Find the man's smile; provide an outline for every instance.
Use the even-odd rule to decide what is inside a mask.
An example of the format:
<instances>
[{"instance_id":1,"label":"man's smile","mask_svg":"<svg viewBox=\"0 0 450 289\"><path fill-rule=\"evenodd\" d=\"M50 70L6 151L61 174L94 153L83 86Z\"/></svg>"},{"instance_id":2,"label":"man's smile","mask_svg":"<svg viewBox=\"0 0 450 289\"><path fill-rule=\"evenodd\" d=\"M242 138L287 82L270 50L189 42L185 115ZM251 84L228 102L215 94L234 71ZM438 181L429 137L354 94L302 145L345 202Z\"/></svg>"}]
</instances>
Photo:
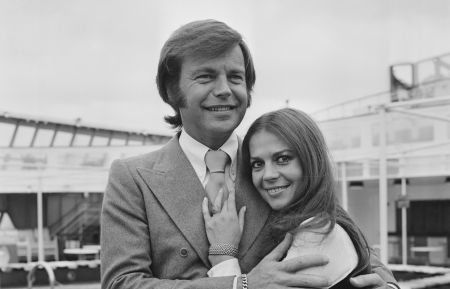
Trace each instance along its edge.
<instances>
[{"instance_id":1,"label":"man's smile","mask_svg":"<svg viewBox=\"0 0 450 289\"><path fill-rule=\"evenodd\" d=\"M217 112L229 111L235 108L235 106L227 105L218 105L214 106L210 106L206 107L205 108L210 111Z\"/></svg>"}]
</instances>

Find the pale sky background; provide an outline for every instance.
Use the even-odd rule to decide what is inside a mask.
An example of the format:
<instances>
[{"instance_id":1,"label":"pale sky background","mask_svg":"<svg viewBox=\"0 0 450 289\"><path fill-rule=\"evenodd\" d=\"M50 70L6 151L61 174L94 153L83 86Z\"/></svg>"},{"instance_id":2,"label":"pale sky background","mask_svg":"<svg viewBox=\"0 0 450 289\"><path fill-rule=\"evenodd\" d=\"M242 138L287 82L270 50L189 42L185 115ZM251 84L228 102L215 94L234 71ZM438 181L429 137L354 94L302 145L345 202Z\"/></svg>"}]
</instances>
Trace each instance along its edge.
<instances>
[{"instance_id":1,"label":"pale sky background","mask_svg":"<svg viewBox=\"0 0 450 289\"><path fill-rule=\"evenodd\" d=\"M338 103L389 89L388 65L400 62L412 62L450 52L450 1L444 0L179 0L150 1L145 0L0 0L0 111L56 118L68 121L81 117L83 122L172 134L172 130L163 122L163 116L173 112L159 97L155 83L156 71L160 48L173 30L192 20L211 18L223 21L243 34L253 54L257 71L257 78L252 105L238 132L244 132L251 121L264 112L285 106L286 99L290 100L290 105L310 113Z\"/></svg>"}]
</instances>

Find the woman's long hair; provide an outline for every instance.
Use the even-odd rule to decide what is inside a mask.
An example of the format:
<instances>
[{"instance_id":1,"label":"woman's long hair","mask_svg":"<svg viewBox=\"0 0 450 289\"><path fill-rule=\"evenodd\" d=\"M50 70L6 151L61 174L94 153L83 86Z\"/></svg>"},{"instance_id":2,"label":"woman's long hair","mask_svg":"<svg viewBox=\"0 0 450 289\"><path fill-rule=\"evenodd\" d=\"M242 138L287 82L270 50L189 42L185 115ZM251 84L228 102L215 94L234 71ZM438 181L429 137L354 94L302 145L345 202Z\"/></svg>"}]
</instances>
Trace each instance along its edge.
<instances>
[{"instance_id":1,"label":"woman's long hair","mask_svg":"<svg viewBox=\"0 0 450 289\"><path fill-rule=\"evenodd\" d=\"M356 249L359 259L358 266L354 271L354 275L370 269L370 255L367 242L360 230L347 214L338 204L335 192L335 183L332 166L324 137L315 121L304 112L290 108L286 108L264 114L251 125L243 141L243 158L246 165L248 177L251 177L249 143L253 135L261 131L266 131L277 136L293 150L298 158L302 172L301 183L296 194L297 199L286 207L272 214L271 223L273 236L283 236L288 232L294 232L299 229L315 229L327 227L326 235L334 229L336 222L343 227L351 239ZM313 217L312 221L300 226L302 222Z\"/></svg>"}]
</instances>

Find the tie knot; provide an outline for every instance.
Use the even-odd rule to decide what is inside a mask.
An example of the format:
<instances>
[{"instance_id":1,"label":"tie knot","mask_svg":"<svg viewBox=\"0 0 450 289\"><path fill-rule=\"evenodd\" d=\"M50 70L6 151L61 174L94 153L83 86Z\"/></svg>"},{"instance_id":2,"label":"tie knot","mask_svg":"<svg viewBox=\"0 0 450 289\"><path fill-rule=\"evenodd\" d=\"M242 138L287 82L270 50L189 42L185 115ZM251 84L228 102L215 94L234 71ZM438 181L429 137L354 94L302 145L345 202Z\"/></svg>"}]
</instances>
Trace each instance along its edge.
<instances>
[{"instance_id":1,"label":"tie knot","mask_svg":"<svg viewBox=\"0 0 450 289\"><path fill-rule=\"evenodd\" d=\"M215 150L210 150L206 153L205 158L205 163L210 172L210 173L223 172L225 171L225 167L227 163L228 159L228 155L223 151L221 150L213 151Z\"/></svg>"}]
</instances>

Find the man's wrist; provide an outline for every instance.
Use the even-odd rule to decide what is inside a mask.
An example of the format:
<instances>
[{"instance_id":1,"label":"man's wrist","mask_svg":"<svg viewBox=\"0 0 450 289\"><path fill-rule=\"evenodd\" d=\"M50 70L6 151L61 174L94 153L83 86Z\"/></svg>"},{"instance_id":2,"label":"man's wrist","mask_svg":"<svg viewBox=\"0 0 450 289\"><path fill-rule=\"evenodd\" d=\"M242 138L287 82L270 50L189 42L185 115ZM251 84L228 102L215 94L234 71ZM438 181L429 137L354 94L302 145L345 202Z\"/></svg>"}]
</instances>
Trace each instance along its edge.
<instances>
[{"instance_id":1,"label":"man's wrist","mask_svg":"<svg viewBox=\"0 0 450 289\"><path fill-rule=\"evenodd\" d=\"M244 289L248 289L248 283L247 274L241 274L240 278L240 282L241 286L240 288Z\"/></svg>"}]
</instances>

